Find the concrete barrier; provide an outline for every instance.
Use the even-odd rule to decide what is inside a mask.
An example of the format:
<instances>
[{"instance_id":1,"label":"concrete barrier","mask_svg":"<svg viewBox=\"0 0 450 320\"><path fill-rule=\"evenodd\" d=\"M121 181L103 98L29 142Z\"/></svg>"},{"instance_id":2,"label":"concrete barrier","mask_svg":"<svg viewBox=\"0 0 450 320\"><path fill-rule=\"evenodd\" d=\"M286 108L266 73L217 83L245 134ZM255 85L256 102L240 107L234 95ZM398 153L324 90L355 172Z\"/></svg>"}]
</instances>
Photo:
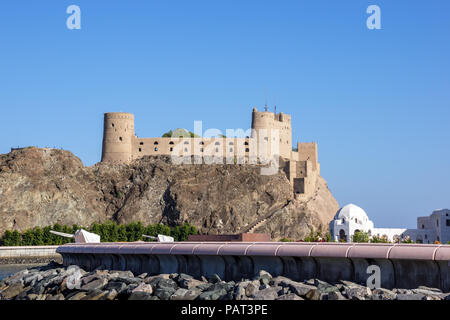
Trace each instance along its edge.
<instances>
[{"instance_id":1,"label":"concrete barrier","mask_svg":"<svg viewBox=\"0 0 450 320\"><path fill-rule=\"evenodd\" d=\"M89 244L67 244L59 247L56 251L62 255L64 265L77 264L88 270L103 267L109 269L130 270L136 273L146 272L151 274L183 272L198 277L203 276L207 277L216 274L227 281L253 277L260 270L266 270L275 276L282 275L298 281L313 278L317 278L330 282L341 280L348 280L364 284L370 275L366 269L373 264L380 268L381 286L385 288L415 288L421 285L440 288L446 292L450 291L450 245L412 244L324 243L291 243L265 242L243 243L229 242L176 242L174 243L111 243Z\"/></svg>"},{"instance_id":2,"label":"concrete barrier","mask_svg":"<svg viewBox=\"0 0 450 320\"><path fill-rule=\"evenodd\" d=\"M61 261L61 255L55 252L58 246L13 246L11 247L0 247L0 264L10 264L33 263L46 263L52 260Z\"/></svg>"}]
</instances>

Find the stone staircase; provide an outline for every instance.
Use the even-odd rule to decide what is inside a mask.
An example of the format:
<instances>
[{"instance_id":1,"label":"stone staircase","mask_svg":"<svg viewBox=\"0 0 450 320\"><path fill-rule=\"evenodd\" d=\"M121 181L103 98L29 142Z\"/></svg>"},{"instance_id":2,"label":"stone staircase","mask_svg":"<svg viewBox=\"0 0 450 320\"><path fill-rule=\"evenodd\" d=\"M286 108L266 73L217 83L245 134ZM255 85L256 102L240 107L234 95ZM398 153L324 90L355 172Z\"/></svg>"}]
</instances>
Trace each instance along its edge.
<instances>
[{"instance_id":1,"label":"stone staircase","mask_svg":"<svg viewBox=\"0 0 450 320\"><path fill-rule=\"evenodd\" d=\"M241 229L240 233L251 233L266 222L269 219L277 212L287 206L291 201L292 200L288 200L286 203L273 207L269 209L267 214L260 218L255 222Z\"/></svg>"}]
</instances>

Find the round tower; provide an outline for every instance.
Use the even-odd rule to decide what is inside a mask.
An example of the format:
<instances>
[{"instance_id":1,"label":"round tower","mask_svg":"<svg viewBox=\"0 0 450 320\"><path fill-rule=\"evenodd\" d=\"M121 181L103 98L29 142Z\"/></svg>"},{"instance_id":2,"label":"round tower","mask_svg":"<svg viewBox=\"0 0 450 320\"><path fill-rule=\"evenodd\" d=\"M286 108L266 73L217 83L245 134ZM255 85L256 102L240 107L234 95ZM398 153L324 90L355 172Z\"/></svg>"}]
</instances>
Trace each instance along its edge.
<instances>
[{"instance_id":1,"label":"round tower","mask_svg":"<svg viewBox=\"0 0 450 320\"><path fill-rule=\"evenodd\" d=\"M103 139L102 162L117 162L122 163L130 161L132 158L132 140L134 136L134 115L130 113L116 112L104 113L104 132Z\"/></svg>"},{"instance_id":2,"label":"round tower","mask_svg":"<svg viewBox=\"0 0 450 320\"><path fill-rule=\"evenodd\" d=\"M267 143L268 152L270 153L277 152L273 148L278 148L278 155L288 159L291 157L292 145L291 120L290 115L281 112L278 114L266 111L262 112L258 112L256 108L254 108L252 114L252 138L264 139Z\"/></svg>"}]
</instances>

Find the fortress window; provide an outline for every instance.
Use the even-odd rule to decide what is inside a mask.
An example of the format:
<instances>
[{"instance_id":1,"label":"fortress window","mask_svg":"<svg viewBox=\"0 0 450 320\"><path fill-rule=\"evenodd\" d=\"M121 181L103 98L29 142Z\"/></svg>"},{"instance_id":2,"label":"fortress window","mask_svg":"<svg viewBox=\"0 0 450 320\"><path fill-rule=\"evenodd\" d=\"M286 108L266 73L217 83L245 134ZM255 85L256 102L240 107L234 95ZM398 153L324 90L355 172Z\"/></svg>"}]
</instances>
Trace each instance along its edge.
<instances>
[{"instance_id":1,"label":"fortress window","mask_svg":"<svg viewBox=\"0 0 450 320\"><path fill-rule=\"evenodd\" d=\"M204 142L202 140L200 143L199 141L199 145L204 145Z\"/></svg>"},{"instance_id":2,"label":"fortress window","mask_svg":"<svg viewBox=\"0 0 450 320\"><path fill-rule=\"evenodd\" d=\"M170 149L171 153L173 151L173 147L171 147Z\"/></svg>"},{"instance_id":3,"label":"fortress window","mask_svg":"<svg viewBox=\"0 0 450 320\"><path fill-rule=\"evenodd\" d=\"M249 152L249 148L247 148L246 147L245 152Z\"/></svg>"},{"instance_id":4,"label":"fortress window","mask_svg":"<svg viewBox=\"0 0 450 320\"><path fill-rule=\"evenodd\" d=\"M187 152L188 152L188 148L185 148L184 151Z\"/></svg>"},{"instance_id":5,"label":"fortress window","mask_svg":"<svg viewBox=\"0 0 450 320\"><path fill-rule=\"evenodd\" d=\"M247 142L245 142L244 145L248 146L250 144Z\"/></svg>"},{"instance_id":6,"label":"fortress window","mask_svg":"<svg viewBox=\"0 0 450 320\"><path fill-rule=\"evenodd\" d=\"M119 137L119 140L122 141L123 141L122 137Z\"/></svg>"},{"instance_id":7,"label":"fortress window","mask_svg":"<svg viewBox=\"0 0 450 320\"><path fill-rule=\"evenodd\" d=\"M439 227L439 220L436 220L437 227Z\"/></svg>"},{"instance_id":8,"label":"fortress window","mask_svg":"<svg viewBox=\"0 0 450 320\"><path fill-rule=\"evenodd\" d=\"M220 145L220 142L215 142L215 145Z\"/></svg>"},{"instance_id":9,"label":"fortress window","mask_svg":"<svg viewBox=\"0 0 450 320\"><path fill-rule=\"evenodd\" d=\"M267 141L268 141L268 137L264 137L264 140Z\"/></svg>"},{"instance_id":10,"label":"fortress window","mask_svg":"<svg viewBox=\"0 0 450 320\"><path fill-rule=\"evenodd\" d=\"M139 152L142 152L142 150L143 149L139 148Z\"/></svg>"},{"instance_id":11,"label":"fortress window","mask_svg":"<svg viewBox=\"0 0 450 320\"><path fill-rule=\"evenodd\" d=\"M113 128L115 126L113 122L112 125Z\"/></svg>"},{"instance_id":12,"label":"fortress window","mask_svg":"<svg viewBox=\"0 0 450 320\"><path fill-rule=\"evenodd\" d=\"M144 145L144 143L142 142L140 142L140 145Z\"/></svg>"},{"instance_id":13,"label":"fortress window","mask_svg":"<svg viewBox=\"0 0 450 320\"><path fill-rule=\"evenodd\" d=\"M203 148L200 148L200 152L203 152Z\"/></svg>"},{"instance_id":14,"label":"fortress window","mask_svg":"<svg viewBox=\"0 0 450 320\"><path fill-rule=\"evenodd\" d=\"M446 222L446 226L449 227L450 227L450 219L447 219Z\"/></svg>"},{"instance_id":15,"label":"fortress window","mask_svg":"<svg viewBox=\"0 0 450 320\"><path fill-rule=\"evenodd\" d=\"M158 145L159 144L156 140L154 143L154 145Z\"/></svg>"},{"instance_id":16,"label":"fortress window","mask_svg":"<svg viewBox=\"0 0 450 320\"><path fill-rule=\"evenodd\" d=\"M229 145L234 145L234 143L232 142L230 142Z\"/></svg>"},{"instance_id":17,"label":"fortress window","mask_svg":"<svg viewBox=\"0 0 450 320\"><path fill-rule=\"evenodd\" d=\"M174 145L174 143L175 142L171 141L170 140L169 145Z\"/></svg>"},{"instance_id":18,"label":"fortress window","mask_svg":"<svg viewBox=\"0 0 450 320\"><path fill-rule=\"evenodd\" d=\"M187 145L190 143L187 141L185 141L184 144Z\"/></svg>"},{"instance_id":19,"label":"fortress window","mask_svg":"<svg viewBox=\"0 0 450 320\"><path fill-rule=\"evenodd\" d=\"M156 147L155 146L154 151L158 151L158 148Z\"/></svg>"},{"instance_id":20,"label":"fortress window","mask_svg":"<svg viewBox=\"0 0 450 320\"><path fill-rule=\"evenodd\" d=\"M422 229L424 229L424 225L422 223Z\"/></svg>"},{"instance_id":21,"label":"fortress window","mask_svg":"<svg viewBox=\"0 0 450 320\"><path fill-rule=\"evenodd\" d=\"M425 234L425 239L427 239L427 234Z\"/></svg>"},{"instance_id":22,"label":"fortress window","mask_svg":"<svg viewBox=\"0 0 450 320\"><path fill-rule=\"evenodd\" d=\"M219 148L216 148L216 152L219 152Z\"/></svg>"}]
</instances>

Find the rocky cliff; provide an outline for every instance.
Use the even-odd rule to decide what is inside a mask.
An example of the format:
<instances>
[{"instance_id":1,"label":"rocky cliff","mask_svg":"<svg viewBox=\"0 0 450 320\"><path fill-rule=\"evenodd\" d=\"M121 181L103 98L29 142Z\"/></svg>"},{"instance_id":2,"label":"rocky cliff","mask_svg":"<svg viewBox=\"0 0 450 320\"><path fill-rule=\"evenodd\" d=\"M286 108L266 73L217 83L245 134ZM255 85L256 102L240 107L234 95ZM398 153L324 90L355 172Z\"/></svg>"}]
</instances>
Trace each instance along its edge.
<instances>
[{"instance_id":1,"label":"rocky cliff","mask_svg":"<svg viewBox=\"0 0 450 320\"><path fill-rule=\"evenodd\" d=\"M254 165L173 165L169 157L145 157L128 164L115 165L99 163L91 167L84 167L81 161L68 151L49 149L28 148L0 156L0 234L9 229L22 230L33 227L51 225L55 223L87 225L112 219L122 224L138 220L145 224L162 222L172 225L188 222L198 227L202 233L216 234L235 233L249 230L270 233L276 239L287 237L299 239L307 235L311 227L317 229L321 225L326 230L329 222L338 209L338 204L327 187L326 182L320 177L315 196L302 201L293 199L288 181L283 172L270 176L261 176L259 167Z\"/></svg>"}]
</instances>

